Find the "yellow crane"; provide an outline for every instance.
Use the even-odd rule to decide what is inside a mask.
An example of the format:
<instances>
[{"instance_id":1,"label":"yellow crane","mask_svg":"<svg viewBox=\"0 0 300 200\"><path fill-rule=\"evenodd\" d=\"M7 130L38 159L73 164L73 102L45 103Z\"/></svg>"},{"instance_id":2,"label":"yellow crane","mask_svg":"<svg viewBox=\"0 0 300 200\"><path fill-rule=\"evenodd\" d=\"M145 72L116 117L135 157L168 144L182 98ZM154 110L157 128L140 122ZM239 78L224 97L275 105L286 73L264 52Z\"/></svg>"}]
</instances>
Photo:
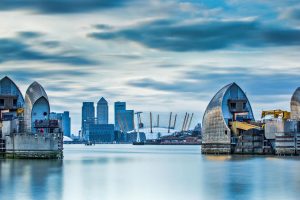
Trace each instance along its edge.
<instances>
[{"instance_id":1,"label":"yellow crane","mask_svg":"<svg viewBox=\"0 0 300 200\"><path fill-rule=\"evenodd\" d=\"M246 131L252 129L261 129L261 127L257 125L254 125L246 122L232 121L234 122L230 122L232 132L236 135L239 135L240 134L240 130Z\"/></svg>"},{"instance_id":2,"label":"yellow crane","mask_svg":"<svg viewBox=\"0 0 300 200\"><path fill-rule=\"evenodd\" d=\"M290 112L281 110L279 109L275 109L277 110L272 110L262 111L262 112L261 118L264 118L269 115L273 116L274 118L278 118L280 117L285 120L290 119L290 114L291 116Z\"/></svg>"}]
</instances>

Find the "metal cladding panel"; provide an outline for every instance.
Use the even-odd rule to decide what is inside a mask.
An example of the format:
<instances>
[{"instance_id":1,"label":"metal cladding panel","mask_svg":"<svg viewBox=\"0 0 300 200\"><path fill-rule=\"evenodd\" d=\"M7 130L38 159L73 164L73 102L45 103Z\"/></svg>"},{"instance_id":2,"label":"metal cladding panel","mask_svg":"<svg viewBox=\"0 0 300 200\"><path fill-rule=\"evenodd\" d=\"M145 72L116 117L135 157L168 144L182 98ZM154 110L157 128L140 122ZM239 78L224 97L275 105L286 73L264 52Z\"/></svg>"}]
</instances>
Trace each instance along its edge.
<instances>
[{"instance_id":1,"label":"metal cladding panel","mask_svg":"<svg viewBox=\"0 0 300 200\"><path fill-rule=\"evenodd\" d=\"M50 112L50 107L48 97L44 89L39 83L35 82L29 86L29 87L26 92L25 99L25 107L24 105L25 110L24 117L26 129L28 132L32 132L32 112L34 104L40 99L43 98L45 99L49 106L49 110L48 115Z\"/></svg>"},{"instance_id":2,"label":"metal cladding panel","mask_svg":"<svg viewBox=\"0 0 300 200\"><path fill-rule=\"evenodd\" d=\"M228 126L228 120L233 118L233 117L229 110L228 105L228 99L243 99L247 100L246 107L249 113L247 118L254 120L254 118L251 106L245 94L239 86L235 83L230 83L232 84L227 85L220 90L213 98L209 104L205 112L203 119L203 123L202 144L231 144L231 132Z\"/></svg>"},{"instance_id":3,"label":"metal cladding panel","mask_svg":"<svg viewBox=\"0 0 300 200\"><path fill-rule=\"evenodd\" d=\"M14 95L18 97L18 107L22 107L24 104L24 99L22 94L18 87L10 78L6 76L0 80L0 95Z\"/></svg>"},{"instance_id":4,"label":"metal cladding panel","mask_svg":"<svg viewBox=\"0 0 300 200\"><path fill-rule=\"evenodd\" d=\"M222 107L223 97L226 92L232 84L229 84L220 90L213 98L210 102L205 112L203 119L203 128L202 139L202 143L213 143L230 144L230 130L224 120L222 111ZM227 132L227 134L224 133Z\"/></svg>"},{"instance_id":5,"label":"metal cladding panel","mask_svg":"<svg viewBox=\"0 0 300 200\"><path fill-rule=\"evenodd\" d=\"M265 135L266 139L275 139L276 132L277 133L283 133L284 131L284 121L281 119L272 119L270 120L266 120L265 123Z\"/></svg>"},{"instance_id":6,"label":"metal cladding panel","mask_svg":"<svg viewBox=\"0 0 300 200\"><path fill-rule=\"evenodd\" d=\"M233 116L229 109L228 102L230 100L246 100L246 109L248 113L248 114L247 118L253 120L254 120L254 116L253 113L252 108L248 99L246 95L243 91L237 84L233 83L227 90L223 96L222 105L222 111L224 119L227 124L229 119L233 119Z\"/></svg>"},{"instance_id":7,"label":"metal cladding panel","mask_svg":"<svg viewBox=\"0 0 300 200\"><path fill-rule=\"evenodd\" d=\"M291 119L300 120L300 87L298 88L297 88L293 95L291 99Z\"/></svg>"}]
</instances>

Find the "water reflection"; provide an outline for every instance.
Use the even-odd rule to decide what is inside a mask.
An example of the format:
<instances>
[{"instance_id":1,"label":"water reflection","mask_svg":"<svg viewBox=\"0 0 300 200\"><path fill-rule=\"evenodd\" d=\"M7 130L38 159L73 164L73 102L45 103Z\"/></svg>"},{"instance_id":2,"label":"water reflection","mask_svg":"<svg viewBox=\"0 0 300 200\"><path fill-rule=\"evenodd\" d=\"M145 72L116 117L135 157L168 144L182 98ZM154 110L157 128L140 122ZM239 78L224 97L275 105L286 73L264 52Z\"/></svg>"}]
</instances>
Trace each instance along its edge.
<instances>
[{"instance_id":1,"label":"water reflection","mask_svg":"<svg viewBox=\"0 0 300 200\"><path fill-rule=\"evenodd\" d=\"M6 160L0 160L0 193L1 199L20 199L24 200L29 199L61 199L62 195L63 186L61 177L63 173L62 166L62 161L56 160L13 160L10 159Z\"/></svg>"},{"instance_id":2,"label":"water reflection","mask_svg":"<svg viewBox=\"0 0 300 200\"><path fill-rule=\"evenodd\" d=\"M278 157L272 156L268 157L262 156L248 156L230 155L228 156L203 156L203 159L211 162L205 162L204 170L207 178L202 178L204 187L205 185L205 190L209 191L208 199L298 199L298 194L300 186L300 176L299 169L300 165L298 157Z\"/></svg>"},{"instance_id":3,"label":"water reflection","mask_svg":"<svg viewBox=\"0 0 300 200\"><path fill-rule=\"evenodd\" d=\"M116 199L129 200L141 199L146 200L174 200L223 199L298 199L300 184L300 158L288 157L284 158L257 156L213 156L201 155L199 146L143 146L121 145L98 145L91 147L86 147L82 145L65 145L64 161L52 160L41 161L37 160L0 160L0 199L8 200L47 199L62 200L91 199L112 200Z\"/></svg>"}]
</instances>

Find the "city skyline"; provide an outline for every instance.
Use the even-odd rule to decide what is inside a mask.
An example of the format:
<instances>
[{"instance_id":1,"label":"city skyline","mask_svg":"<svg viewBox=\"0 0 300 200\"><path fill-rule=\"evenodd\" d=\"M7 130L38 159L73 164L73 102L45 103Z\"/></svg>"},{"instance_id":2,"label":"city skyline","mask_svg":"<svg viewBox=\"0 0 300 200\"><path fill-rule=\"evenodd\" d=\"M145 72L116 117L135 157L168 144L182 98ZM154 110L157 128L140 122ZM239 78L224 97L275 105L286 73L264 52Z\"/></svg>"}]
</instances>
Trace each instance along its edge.
<instances>
[{"instance_id":1,"label":"city skyline","mask_svg":"<svg viewBox=\"0 0 300 200\"><path fill-rule=\"evenodd\" d=\"M300 58L298 54L300 42L299 17L300 4L297 0L278 1L250 0L240 1L233 0L199 1L192 0L186 1L166 0L144 1L130 0L98 3L95 1L74 0L72 8L69 0L62 3L47 1L43 4L36 4L34 0L17 3L13 0L8 2L0 2L0 16L3 20L0 26L0 72L3 77L6 75L15 79L23 94L32 80L36 80L44 86L52 105L51 110L57 112L69 111L72 119L72 133L76 134L81 127L81 104L85 101L97 102L102 95L110 102L123 101L130 102L131 107L135 110L167 113L171 112L178 113L183 117L185 112L195 113L195 124L202 121L202 117L206 107L214 94L221 86L235 82L243 88L252 103L255 118L259 119L262 109L278 109L289 110L289 101L294 90L299 86ZM108 114L113 117L113 111L111 107ZM111 117L109 123L114 122Z\"/></svg>"}]
</instances>

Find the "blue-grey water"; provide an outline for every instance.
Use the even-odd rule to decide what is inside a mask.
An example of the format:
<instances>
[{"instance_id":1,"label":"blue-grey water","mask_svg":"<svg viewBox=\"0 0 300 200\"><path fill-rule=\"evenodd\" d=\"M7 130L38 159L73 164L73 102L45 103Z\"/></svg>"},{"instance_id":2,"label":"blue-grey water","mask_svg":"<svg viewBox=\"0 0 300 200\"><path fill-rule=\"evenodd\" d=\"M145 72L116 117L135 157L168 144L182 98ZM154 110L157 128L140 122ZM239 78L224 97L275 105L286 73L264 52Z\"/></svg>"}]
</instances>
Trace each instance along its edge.
<instances>
[{"instance_id":1,"label":"blue-grey water","mask_svg":"<svg viewBox=\"0 0 300 200\"><path fill-rule=\"evenodd\" d=\"M245 157L229 156L207 156L201 155L200 146L143 146L121 145L98 145L89 147L82 145L65 145L64 161L50 160L0 160L0 200L27 200L31 199L42 200L74 200L78 199L89 200L111 200L115 199L130 200L185 200L214 199L300 199L300 160L295 158L259 157L249 156Z\"/></svg>"}]
</instances>

